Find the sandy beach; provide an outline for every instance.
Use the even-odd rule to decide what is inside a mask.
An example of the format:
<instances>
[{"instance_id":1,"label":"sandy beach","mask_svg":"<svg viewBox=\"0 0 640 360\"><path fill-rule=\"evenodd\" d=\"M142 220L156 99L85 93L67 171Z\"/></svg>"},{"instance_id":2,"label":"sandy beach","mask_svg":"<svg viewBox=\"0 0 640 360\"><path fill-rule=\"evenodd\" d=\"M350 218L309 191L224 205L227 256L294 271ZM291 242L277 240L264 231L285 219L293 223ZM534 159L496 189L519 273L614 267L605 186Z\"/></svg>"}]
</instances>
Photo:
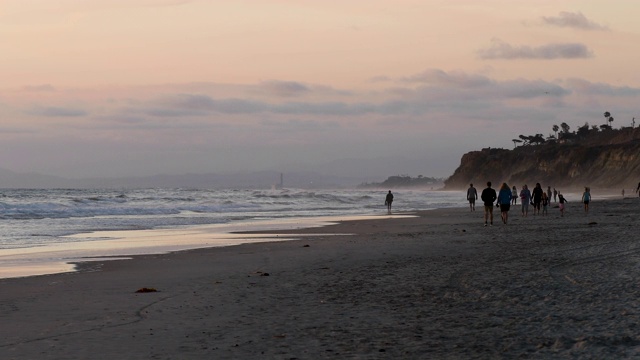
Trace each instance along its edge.
<instances>
[{"instance_id":1,"label":"sandy beach","mask_svg":"<svg viewBox=\"0 0 640 360\"><path fill-rule=\"evenodd\" d=\"M481 206L475 213L465 208L418 212L416 217L341 222L320 228L285 230L274 233L302 238L294 241L254 243L237 246L194 250L158 255L139 255L130 260L99 261L79 264L79 272L0 280L0 359L405 359L576 358L585 359L632 358L640 356L640 249L637 232L640 221L640 199L636 198L594 201L587 216L578 202L570 203L564 218L552 207L549 216L520 217L517 205L510 213L510 224L503 225L496 210L493 226L483 227ZM153 288L156 292L136 293L140 288Z\"/></svg>"}]
</instances>

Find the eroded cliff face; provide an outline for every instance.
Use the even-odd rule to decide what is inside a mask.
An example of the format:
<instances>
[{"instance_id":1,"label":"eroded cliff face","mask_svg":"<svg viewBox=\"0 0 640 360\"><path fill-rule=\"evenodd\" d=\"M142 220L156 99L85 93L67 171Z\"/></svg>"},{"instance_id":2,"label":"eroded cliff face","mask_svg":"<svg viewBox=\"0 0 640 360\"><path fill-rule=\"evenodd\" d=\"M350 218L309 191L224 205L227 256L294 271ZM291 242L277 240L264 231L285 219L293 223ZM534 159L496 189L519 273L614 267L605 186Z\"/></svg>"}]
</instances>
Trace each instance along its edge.
<instances>
[{"instance_id":1,"label":"eroded cliff face","mask_svg":"<svg viewBox=\"0 0 640 360\"><path fill-rule=\"evenodd\" d=\"M576 140L572 143L529 146L521 146L512 150L487 148L480 151L469 152L462 157L461 163L452 176L445 181L445 189L450 190L467 188L471 182L478 188L484 187L487 181L491 181L496 188L505 181L510 187L515 185L519 190L523 184L528 184L531 189L538 181L546 190L547 186L566 189L579 189L585 186L619 191L624 188L634 190L640 180L640 133L639 129L628 129L597 136L593 136L582 142Z\"/></svg>"}]
</instances>

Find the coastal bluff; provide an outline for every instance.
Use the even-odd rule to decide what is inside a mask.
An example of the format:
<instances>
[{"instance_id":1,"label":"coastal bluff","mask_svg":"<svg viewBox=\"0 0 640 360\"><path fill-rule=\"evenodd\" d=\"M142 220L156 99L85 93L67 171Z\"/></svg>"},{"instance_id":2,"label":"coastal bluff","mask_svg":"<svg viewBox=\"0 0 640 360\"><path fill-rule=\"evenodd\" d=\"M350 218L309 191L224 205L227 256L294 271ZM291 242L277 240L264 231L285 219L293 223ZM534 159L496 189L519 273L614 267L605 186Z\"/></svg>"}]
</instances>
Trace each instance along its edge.
<instances>
[{"instance_id":1,"label":"coastal bluff","mask_svg":"<svg viewBox=\"0 0 640 360\"><path fill-rule=\"evenodd\" d=\"M543 144L518 146L511 150L498 148L485 148L479 151L468 152L462 156L460 165L445 182L444 190L465 189L472 183L481 188L490 180L496 188L503 182L519 188L526 183L531 187L538 181L544 188L548 186L566 189L579 189L586 186L619 192L623 189L632 194L640 180L640 128L625 128L617 130L611 130L588 133L580 137L574 136L569 140L548 142Z\"/></svg>"}]
</instances>

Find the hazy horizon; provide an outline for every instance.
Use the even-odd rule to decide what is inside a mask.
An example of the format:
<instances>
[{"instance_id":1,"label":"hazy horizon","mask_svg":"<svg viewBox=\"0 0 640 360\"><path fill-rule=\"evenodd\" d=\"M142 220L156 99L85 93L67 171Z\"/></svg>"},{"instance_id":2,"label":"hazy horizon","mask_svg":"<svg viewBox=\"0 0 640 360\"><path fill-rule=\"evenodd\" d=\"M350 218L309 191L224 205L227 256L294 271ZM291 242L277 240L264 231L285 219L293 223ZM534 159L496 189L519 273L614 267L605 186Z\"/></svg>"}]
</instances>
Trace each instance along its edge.
<instances>
[{"instance_id":1,"label":"hazy horizon","mask_svg":"<svg viewBox=\"0 0 640 360\"><path fill-rule=\"evenodd\" d=\"M640 24L634 19L640 4L628 1L553 1L519 2L503 0L399 1L381 0L313 1L97 0L24 1L7 0L0 7L3 62L0 90L0 168L72 178L153 176L159 174L316 171L345 176L354 173L378 178L401 174L447 177L457 168L464 153L487 147L511 148L517 135L552 134L552 126L565 122L574 130L583 124L604 125L604 111L612 112L614 127L631 126L640 98L640 77L634 65L639 63Z\"/></svg>"}]
</instances>

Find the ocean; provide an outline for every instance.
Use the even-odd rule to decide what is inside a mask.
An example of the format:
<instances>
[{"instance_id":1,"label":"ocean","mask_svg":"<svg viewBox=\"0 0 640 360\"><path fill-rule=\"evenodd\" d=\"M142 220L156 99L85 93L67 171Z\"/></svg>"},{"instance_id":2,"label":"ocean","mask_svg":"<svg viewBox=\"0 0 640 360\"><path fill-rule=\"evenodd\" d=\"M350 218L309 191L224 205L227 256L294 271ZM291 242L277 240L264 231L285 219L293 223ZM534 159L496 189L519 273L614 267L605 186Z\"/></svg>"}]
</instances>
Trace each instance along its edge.
<instances>
[{"instance_id":1,"label":"ocean","mask_svg":"<svg viewBox=\"0 0 640 360\"><path fill-rule=\"evenodd\" d=\"M91 256L91 241L109 242L109 238L88 236L90 233L107 231L169 229L182 229L203 225L226 224L236 224L241 227L246 221L255 224L277 220L339 216L382 215L387 213L384 201L387 190L302 190L298 189L266 190L152 189L107 189L6 189L0 191L0 278L5 277L1 270L32 262L29 254L38 248L62 245L69 249L75 242L83 243L84 256ZM467 206L465 191L394 190L393 214L440 208ZM21 254L20 262L14 262L15 254ZM96 256L105 254L96 252Z\"/></svg>"}]
</instances>

